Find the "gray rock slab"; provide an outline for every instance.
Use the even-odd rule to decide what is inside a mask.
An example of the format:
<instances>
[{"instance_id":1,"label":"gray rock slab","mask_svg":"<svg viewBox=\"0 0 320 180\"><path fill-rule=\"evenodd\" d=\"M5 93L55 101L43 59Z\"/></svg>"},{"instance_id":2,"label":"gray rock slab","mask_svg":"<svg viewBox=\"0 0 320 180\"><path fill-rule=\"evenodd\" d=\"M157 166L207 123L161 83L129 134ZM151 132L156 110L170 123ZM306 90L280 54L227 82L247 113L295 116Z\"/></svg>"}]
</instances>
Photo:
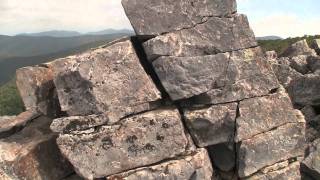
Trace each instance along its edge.
<instances>
[{"instance_id":1,"label":"gray rock slab","mask_svg":"<svg viewBox=\"0 0 320 180\"><path fill-rule=\"evenodd\" d=\"M188 28L191 28L196 25L203 22L206 17L219 16L219 17L223 16L230 15L236 11L236 0L200 0L196 1L190 0L174 0L176 1L168 0L122 0L122 4L127 15L137 35L159 35L165 33Z\"/></svg>"},{"instance_id":2,"label":"gray rock slab","mask_svg":"<svg viewBox=\"0 0 320 180\"><path fill-rule=\"evenodd\" d=\"M235 140L238 142L248 139L258 134L264 133L269 131L280 126L284 125L288 123L306 122L303 115L300 111L293 109L291 101L288 95L283 88L281 90L274 94L268 96L249 99L241 101L239 105L239 116L236 120L236 127L237 127Z\"/></svg>"},{"instance_id":3,"label":"gray rock slab","mask_svg":"<svg viewBox=\"0 0 320 180\"><path fill-rule=\"evenodd\" d=\"M319 56L320 54L320 39L315 39L314 41L313 39L312 46L311 47L316 51Z\"/></svg>"},{"instance_id":4,"label":"gray rock slab","mask_svg":"<svg viewBox=\"0 0 320 180\"><path fill-rule=\"evenodd\" d=\"M306 40L306 39L299 41L295 43L288 47L288 48L282 55L282 56L287 57L292 57L300 55L316 55L316 52L312 49L309 46Z\"/></svg>"},{"instance_id":5,"label":"gray rock slab","mask_svg":"<svg viewBox=\"0 0 320 180\"><path fill-rule=\"evenodd\" d=\"M77 173L87 179L98 178L104 177L132 169L146 166L187 153L189 149L190 145L188 138L185 134L178 110L157 110L126 118L115 125L109 126L102 126L79 133L61 134L57 140L57 143L61 151L73 165Z\"/></svg>"},{"instance_id":6,"label":"gray rock slab","mask_svg":"<svg viewBox=\"0 0 320 180\"><path fill-rule=\"evenodd\" d=\"M320 140L318 139L314 141L311 146L311 152L305 159L302 163L303 171L308 174L308 175L314 177L312 178L319 179L320 177Z\"/></svg>"},{"instance_id":7,"label":"gray rock slab","mask_svg":"<svg viewBox=\"0 0 320 180\"><path fill-rule=\"evenodd\" d=\"M112 121L117 121L121 118L134 113L137 113L155 108L156 101L161 99L160 93L157 89L152 80L144 70L140 62L133 46L130 40L122 40L84 53L57 60L47 65L54 70L55 75L54 81L58 94L62 110L67 112L71 116L78 116L98 114L104 113Z\"/></svg>"},{"instance_id":8,"label":"gray rock slab","mask_svg":"<svg viewBox=\"0 0 320 180\"><path fill-rule=\"evenodd\" d=\"M281 126L273 130L256 136L250 139L243 141L239 144L238 151L238 173L241 178L249 176L266 167L285 160L299 156L303 156L305 147L305 123L290 123L283 126Z\"/></svg>"},{"instance_id":9,"label":"gray rock slab","mask_svg":"<svg viewBox=\"0 0 320 180\"><path fill-rule=\"evenodd\" d=\"M300 74L305 74L309 73L310 70L309 69L307 61L308 56L304 55L300 55L298 56L292 57L289 59L290 63L290 66L298 72L302 73Z\"/></svg>"},{"instance_id":10,"label":"gray rock slab","mask_svg":"<svg viewBox=\"0 0 320 180\"><path fill-rule=\"evenodd\" d=\"M216 105L209 107L198 109L185 109L184 112L185 120L190 132L198 147L205 147L222 143L233 142L235 131L235 121L237 112L237 108L238 104L236 103L229 103L231 104Z\"/></svg>"},{"instance_id":11,"label":"gray rock slab","mask_svg":"<svg viewBox=\"0 0 320 180\"><path fill-rule=\"evenodd\" d=\"M320 76L320 56L309 56L307 59L308 67L311 71L312 73L319 74Z\"/></svg>"},{"instance_id":12,"label":"gray rock slab","mask_svg":"<svg viewBox=\"0 0 320 180\"><path fill-rule=\"evenodd\" d=\"M184 180L188 179L199 180L210 180L214 173L211 164L210 159L206 150L204 149L199 149L191 155L186 156L176 160L172 160L164 162L160 164L152 166L140 168L133 170L114 175L110 176L106 178L107 180L120 179L132 180L151 179L158 179L169 180L173 179L178 180Z\"/></svg>"},{"instance_id":13,"label":"gray rock slab","mask_svg":"<svg viewBox=\"0 0 320 180\"><path fill-rule=\"evenodd\" d=\"M291 82L292 81L300 78L304 76L303 75L292 68L288 65L283 64L279 64L273 63L272 66L272 68L278 80L282 86L287 87Z\"/></svg>"},{"instance_id":14,"label":"gray rock slab","mask_svg":"<svg viewBox=\"0 0 320 180\"><path fill-rule=\"evenodd\" d=\"M250 28L247 17L243 15L236 15L229 18L222 18L212 17L207 19L207 21L192 28L169 33L159 36L147 41L143 44L147 57L151 61L161 56L177 56L184 57L209 55L242 49L253 47L257 45L254 34Z\"/></svg>"}]
</instances>

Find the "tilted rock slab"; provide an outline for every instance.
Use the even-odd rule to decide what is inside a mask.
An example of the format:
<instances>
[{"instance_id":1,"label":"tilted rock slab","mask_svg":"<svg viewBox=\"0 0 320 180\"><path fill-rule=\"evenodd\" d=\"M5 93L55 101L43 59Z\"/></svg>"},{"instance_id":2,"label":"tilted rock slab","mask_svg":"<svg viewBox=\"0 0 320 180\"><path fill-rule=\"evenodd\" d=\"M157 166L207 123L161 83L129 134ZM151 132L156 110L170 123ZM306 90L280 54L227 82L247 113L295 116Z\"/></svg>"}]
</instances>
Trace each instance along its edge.
<instances>
[{"instance_id":1,"label":"tilted rock slab","mask_svg":"<svg viewBox=\"0 0 320 180\"><path fill-rule=\"evenodd\" d=\"M122 0L122 4L127 15L137 35L159 35L165 33L188 28L191 28L196 25L204 22L206 17L219 16L219 17L229 15L236 12L236 0L197 0L199 1L188 0Z\"/></svg>"},{"instance_id":2,"label":"tilted rock slab","mask_svg":"<svg viewBox=\"0 0 320 180\"><path fill-rule=\"evenodd\" d=\"M61 134L57 140L58 145L61 151L69 160L73 165L78 174L88 179L106 177L106 176L132 169L156 163L165 159L174 158L175 156L182 155L187 151L190 146L188 138L185 134L178 110L157 110L130 117L120 121L117 125L96 127L95 129L90 129L81 133Z\"/></svg>"},{"instance_id":3,"label":"tilted rock slab","mask_svg":"<svg viewBox=\"0 0 320 180\"><path fill-rule=\"evenodd\" d=\"M300 156L303 156L305 147L305 123L290 123L279 127L271 131L261 134L255 136L250 139L242 141L239 145L238 151L238 173L241 178L246 177L251 175L263 168L274 164L281 161Z\"/></svg>"},{"instance_id":4,"label":"tilted rock slab","mask_svg":"<svg viewBox=\"0 0 320 180\"><path fill-rule=\"evenodd\" d=\"M307 43L306 39L299 41L291 45L282 55L282 56L287 57L292 57L302 55L313 55L313 56L317 55L315 51L309 47L308 43Z\"/></svg>"},{"instance_id":5,"label":"tilted rock slab","mask_svg":"<svg viewBox=\"0 0 320 180\"><path fill-rule=\"evenodd\" d=\"M55 135L51 132L49 128L52 119L43 116L36 119L21 131L7 138L0 140L0 172L4 173L9 179L28 179L26 180L41 179L52 180L61 179L67 176L73 172L71 165L60 153L55 141Z\"/></svg>"},{"instance_id":6,"label":"tilted rock slab","mask_svg":"<svg viewBox=\"0 0 320 180\"><path fill-rule=\"evenodd\" d=\"M124 39L106 46L77 55L58 60L48 64L53 70L55 74L54 82L56 86L62 111L66 111L71 116L99 114L103 113L113 122L117 121L121 118L134 113L138 113L147 110L153 109L155 105L153 103L161 98L160 93L157 89L152 80L144 70L135 51L131 41Z\"/></svg>"},{"instance_id":7,"label":"tilted rock slab","mask_svg":"<svg viewBox=\"0 0 320 180\"><path fill-rule=\"evenodd\" d=\"M254 34L251 30L246 16L242 15L234 15L233 17L227 18L210 17L207 21L192 28L169 33L159 36L147 41L143 44L147 57L151 61L161 56L198 56L209 55L248 48L257 46Z\"/></svg>"},{"instance_id":8,"label":"tilted rock slab","mask_svg":"<svg viewBox=\"0 0 320 180\"><path fill-rule=\"evenodd\" d=\"M199 147L204 147L218 144L222 143L233 142L234 138L235 130L235 121L237 112L237 108L238 104L236 103L229 103L231 104L215 105L208 108L194 109L188 109L184 110L184 114L187 126L189 127L190 134L192 135L195 142Z\"/></svg>"},{"instance_id":9,"label":"tilted rock slab","mask_svg":"<svg viewBox=\"0 0 320 180\"><path fill-rule=\"evenodd\" d=\"M153 179L167 179L184 180L188 179L199 180L210 180L214 173L211 164L210 159L206 150L204 149L198 149L194 154L183 157L179 159L175 160L168 161L157 165L137 169L110 176L106 178L107 180L122 179L130 180Z\"/></svg>"}]
</instances>

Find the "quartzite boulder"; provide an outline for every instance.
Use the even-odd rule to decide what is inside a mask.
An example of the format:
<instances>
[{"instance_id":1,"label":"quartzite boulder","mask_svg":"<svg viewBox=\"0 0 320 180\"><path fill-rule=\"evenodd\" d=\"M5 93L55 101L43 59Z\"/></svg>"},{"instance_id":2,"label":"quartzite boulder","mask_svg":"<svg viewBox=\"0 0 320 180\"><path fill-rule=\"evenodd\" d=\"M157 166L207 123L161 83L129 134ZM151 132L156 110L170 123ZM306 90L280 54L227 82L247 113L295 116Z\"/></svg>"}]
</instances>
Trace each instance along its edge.
<instances>
[{"instance_id":1,"label":"quartzite boulder","mask_svg":"<svg viewBox=\"0 0 320 180\"><path fill-rule=\"evenodd\" d=\"M183 29L191 28L198 24L205 22L207 17L220 16L218 17L229 15L236 12L236 0L196 0L198 1L190 0L122 0L122 4L127 15L137 35L159 35L165 33Z\"/></svg>"},{"instance_id":2,"label":"quartzite boulder","mask_svg":"<svg viewBox=\"0 0 320 180\"><path fill-rule=\"evenodd\" d=\"M135 168L145 166L186 153L190 146L188 139L184 132L184 128L177 110L157 110L130 117L120 121L117 125L96 127L80 133L61 134L57 140L58 145L61 151L69 160L73 165L77 173L88 179L103 177Z\"/></svg>"},{"instance_id":3,"label":"quartzite boulder","mask_svg":"<svg viewBox=\"0 0 320 180\"><path fill-rule=\"evenodd\" d=\"M320 177L320 140L318 139L319 140L315 140L311 147L310 152L311 150L311 152L302 163L303 171L307 173L309 175L316 179L319 179Z\"/></svg>"},{"instance_id":4,"label":"quartzite boulder","mask_svg":"<svg viewBox=\"0 0 320 180\"><path fill-rule=\"evenodd\" d=\"M259 170L265 167L270 166L278 162L301 156L303 156L305 147L305 123L290 123L279 127L271 131L261 134L255 136L250 139L242 141L239 145L238 151L238 172L240 177L245 177L249 176L253 174Z\"/></svg>"},{"instance_id":5,"label":"quartzite boulder","mask_svg":"<svg viewBox=\"0 0 320 180\"><path fill-rule=\"evenodd\" d=\"M309 46L306 40L301 40L291 45L282 55L284 57L292 57L302 55L316 55L316 52L312 49Z\"/></svg>"},{"instance_id":6,"label":"quartzite boulder","mask_svg":"<svg viewBox=\"0 0 320 180\"><path fill-rule=\"evenodd\" d=\"M275 128L283 125L289 123L297 123L300 121L305 122L303 116L301 112L293 109L292 104L289 97L283 88L281 90L274 94L268 96L256 98L249 99L241 101L239 105L239 116L236 121L236 125L237 129L235 138L237 142L250 138L258 134L264 133L269 131Z\"/></svg>"},{"instance_id":7,"label":"quartzite boulder","mask_svg":"<svg viewBox=\"0 0 320 180\"><path fill-rule=\"evenodd\" d=\"M192 28L173 32L156 37L143 43L144 48L149 60L152 61L161 56L196 56L209 55L248 48L257 46L254 34L251 30L246 16L242 15L235 15L229 18L224 18L210 17L207 21Z\"/></svg>"},{"instance_id":8,"label":"quartzite boulder","mask_svg":"<svg viewBox=\"0 0 320 180\"><path fill-rule=\"evenodd\" d=\"M204 147L217 144L229 142L233 142L235 129L235 121L237 112L237 108L238 104L236 103L229 103L231 104L215 105L208 108L196 109L188 109L184 110L184 114L186 123L189 128L190 134L193 136L196 143L199 147Z\"/></svg>"},{"instance_id":9,"label":"quartzite boulder","mask_svg":"<svg viewBox=\"0 0 320 180\"><path fill-rule=\"evenodd\" d=\"M30 180L39 179L54 180L61 179L73 172L72 168L68 161L62 157L55 141L55 135L51 132L49 128L51 121L52 120L42 116L36 119L21 131L5 139L0 140L0 172L4 173L9 179L23 179Z\"/></svg>"},{"instance_id":10,"label":"quartzite boulder","mask_svg":"<svg viewBox=\"0 0 320 180\"><path fill-rule=\"evenodd\" d=\"M187 180L185 179L200 180L211 180L211 178L214 174L211 164L210 159L206 150L204 149L198 149L194 154L184 157L180 159L168 161L160 164L148 167L145 167L114 175L111 176L105 179L110 180L119 179L134 180L162 179Z\"/></svg>"},{"instance_id":11,"label":"quartzite boulder","mask_svg":"<svg viewBox=\"0 0 320 180\"><path fill-rule=\"evenodd\" d=\"M139 59L130 40L124 39L117 42L110 43L109 45L74 56L72 56L52 62L48 66L52 68L55 74L54 82L56 86L62 111L66 111L71 116L99 114L103 113L113 122L117 121L121 118L131 114L153 109L155 102L161 98L160 93L140 63Z\"/></svg>"}]
</instances>

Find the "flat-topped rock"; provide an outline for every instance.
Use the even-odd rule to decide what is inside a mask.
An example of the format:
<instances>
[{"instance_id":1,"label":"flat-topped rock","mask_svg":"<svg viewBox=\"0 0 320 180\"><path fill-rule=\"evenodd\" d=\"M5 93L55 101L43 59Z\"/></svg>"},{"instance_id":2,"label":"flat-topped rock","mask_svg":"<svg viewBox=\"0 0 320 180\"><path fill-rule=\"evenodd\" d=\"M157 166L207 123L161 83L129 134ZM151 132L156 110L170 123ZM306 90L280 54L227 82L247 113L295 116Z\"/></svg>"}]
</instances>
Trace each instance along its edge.
<instances>
[{"instance_id":1,"label":"flat-topped rock","mask_svg":"<svg viewBox=\"0 0 320 180\"><path fill-rule=\"evenodd\" d=\"M52 180L61 179L73 172L72 168L66 159L62 157L55 141L55 135L50 131L49 127L52 120L46 117L41 116L33 121L26 127L19 132L7 138L0 140L0 173L10 179L41 179Z\"/></svg>"},{"instance_id":2,"label":"flat-topped rock","mask_svg":"<svg viewBox=\"0 0 320 180\"><path fill-rule=\"evenodd\" d=\"M292 57L300 55L316 55L316 52L312 49L309 46L306 40L306 39L299 41L295 43L290 46L289 47L282 55L282 56L287 57Z\"/></svg>"},{"instance_id":3,"label":"flat-topped rock","mask_svg":"<svg viewBox=\"0 0 320 180\"><path fill-rule=\"evenodd\" d=\"M224 18L210 17L207 21L192 28L173 32L164 35L158 36L148 41L143 44L148 59L151 61L161 56L177 56L184 57L210 55L223 52L239 50L257 46L254 34L251 30L246 16L242 15L235 15L229 18Z\"/></svg>"},{"instance_id":4,"label":"flat-topped rock","mask_svg":"<svg viewBox=\"0 0 320 180\"><path fill-rule=\"evenodd\" d=\"M288 159L300 156L303 156L305 147L305 123L290 123L279 127L271 131L261 134L255 136L250 139L242 141L238 149L238 173L241 178L250 176L258 171L263 168Z\"/></svg>"},{"instance_id":5,"label":"flat-topped rock","mask_svg":"<svg viewBox=\"0 0 320 180\"><path fill-rule=\"evenodd\" d=\"M200 0L196 1L188 0L178 0L174 1L168 0L122 0L122 4L127 15L137 35L159 35L165 33L183 29L191 28L196 25L204 22L206 17L221 16L226 16L236 12L236 0Z\"/></svg>"},{"instance_id":6,"label":"flat-topped rock","mask_svg":"<svg viewBox=\"0 0 320 180\"><path fill-rule=\"evenodd\" d=\"M130 40L125 39L103 47L88 51L82 54L72 56L52 62L48 66L53 69L55 75L54 82L57 90L62 111L66 111L71 116L99 114L104 113L111 121L117 121L121 118L131 114L149 110L154 108L154 102L160 99L160 93L140 63L139 59Z\"/></svg>"},{"instance_id":7,"label":"flat-topped rock","mask_svg":"<svg viewBox=\"0 0 320 180\"><path fill-rule=\"evenodd\" d=\"M198 149L194 154L186 156L176 160L171 160L157 165L146 167L136 169L107 177L106 180L121 179L131 180L152 179L167 179L184 180L188 179L199 180L210 180L214 173L211 164L210 159L206 150L204 149Z\"/></svg>"},{"instance_id":8,"label":"flat-topped rock","mask_svg":"<svg viewBox=\"0 0 320 180\"><path fill-rule=\"evenodd\" d=\"M190 134L192 135L195 142L199 147L204 147L218 144L222 143L233 142L235 129L235 121L237 112L237 108L238 104L236 103L229 103L231 104L215 105L208 108L194 109L188 109L184 110L184 114L187 126L188 126Z\"/></svg>"},{"instance_id":9,"label":"flat-topped rock","mask_svg":"<svg viewBox=\"0 0 320 180\"><path fill-rule=\"evenodd\" d=\"M281 90L274 94L268 96L255 98L244 100L239 103L239 116L236 121L236 125L237 129L235 138L237 142L247 139L249 139L255 135L267 132L273 129L288 123L296 123L300 122L304 123L305 121L303 114L299 111L293 109L291 101L288 95L283 88Z\"/></svg>"},{"instance_id":10,"label":"flat-topped rock","mask_svg":"<svg viewBox=\"0 0 320 180\"><path fill-rule=\"evenodd\" d=\"M87 130L80 133L61 134L57 140L57 143L61 151L73 165L78 174L88 179L105 177L113 174L118 173L135 168L146 166L174 157L185 154L188 150L190 145L187 136L185 135L183 126L178 110L158 110L145 113L127 118L112 126L102 126Z\"/></svg>"}]
</instances>

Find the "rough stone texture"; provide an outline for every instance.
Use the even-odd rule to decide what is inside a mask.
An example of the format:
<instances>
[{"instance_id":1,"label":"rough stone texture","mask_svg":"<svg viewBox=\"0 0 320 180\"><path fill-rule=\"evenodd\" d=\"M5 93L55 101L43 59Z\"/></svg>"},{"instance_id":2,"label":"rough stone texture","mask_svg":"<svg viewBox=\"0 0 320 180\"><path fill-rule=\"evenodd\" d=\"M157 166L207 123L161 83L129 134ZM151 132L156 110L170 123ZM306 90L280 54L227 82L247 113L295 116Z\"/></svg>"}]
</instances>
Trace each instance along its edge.
<instances>
[{"instance_id":1,"label":"rough stone texture","mask_svg":"<svg viewBox=\"0 0 320 180\"><path fill-rule=\"evenodd\" d=\"M303 75L290 67L290 66L283 64L279 64L273 63L272 66L272 68L280 83L282 85L285 87L289 87L288 86L293 80L298 79L302 77L303 77Z\"/></svg>"},{"instance_id":2,"label":"rough stone texture","mask_svg":"<svg viewBox=\"0 0 320 180\"><path fill-rule=\"evenodd\" d=\"M269 61L273 61L277 59L278 57L278 55L276 51L267 51L266 53L266 57Z\"/></svg>"},{"instance_id":3,"label":"rough stone texture","mask_svg":"<svg viewBox=\"0 0 320 180\"><path fill-rule=\"evenodd\" d=\"M129 19L137 35L157 35L182 29L191 28L200 23L204 22L206 17L231 15L232 13L236 12L236 0L200 0L196 1L190 0L128 0L122 0L122 4Z\"/></svg>"},{"instance_id":4,"label":"rough stone texture","mask_svg":"<svg viewBox=\"0 0 320 180\"><path fill-rule=\"evenodd\" d=\"M145 167L118 174L105 178L108 180L120 179L133 180L161 179L166 180L184 180L188 179L197 180L210 180L214 173L211 164L207 151L204 149L198 149L194 154L184 157L180 159L168 161L160 164L148 167Z\"/></svg>"},{"instance_id":5,"label":"rough stone texture","mask_svg":"<svg viewBox=\"0 0 320 180\"><path fill-rule=\"evenodd\" d=\"M290 63L290 66L298 72L302 73L303 74L307 74L309 71L309 69L307 61L308 56L304 55L298 55L300 56L296 56L289 59Z\"/></svg>"},{"instance_id":6,"label":"rough stone texture","mask_svg":"<svg viewBox=\"0 0 320 180\"><path fill-rule=\"evenodd\" d=\"M236 128L237 126L235 141L239 142L243 140L248 139L258 134L264 133L269 131L275 128L283 125L289 123L296 123L300 121L305 122L303 115L300 111L293 109L292 104L289 97L283 88L281 90L274 94L268 96L257 98L248 99L240 102L239 107L239 116L236 121Z\"/></svg>"},{"instance_id":7,"label":"rough stone texture","mask_svg":"<svg viewBox=\"0 0 320 180\"><path fill-rule=\"evenodd\" d=\"M308 120L307 124L306 133L307 131L306 135L306 138L308 142L312 142L320 137L320 115L318 115L313 118Z\"/></svg>"},{"instance_id":8,"label":"rough stone texture","mask_svg":"<svg viewBox=\"0 0 320 180\"><path fill-rule=\"evenodd\" d=\"M10 179L17 179L36 180L41 179L52 180L61 179L73 171L70 165L61 155L55 142L55 137L50 130L49 126L52 120L45 117L39 117L18 133L0 141L0 171Z\"/></svg>"},{"instance_id":9,"label":"rough stone texture","mask_svg":"<svg viewBox=\"0 0 320 180\"><path fill-rule=\"evenodd\" d=\"M284 57L292 57L302 55L316 55L316 52L312 49L309 46L306 40L301 40L291 45L282 55Z\"/></svg>"},{"instance_id":10,"label":"rough stone texture","mask_svg":"<svg viewBox=\"0 0 320 180\"><path fill-rule=\"evenodd\" d=\"M212 160L213 165L223 172L227 172L231 171L235 168L236 162L236 155L234 145L233 143L222 143L224 144L220 144L208 147L208 151Z\"/></svg>"},{"instance_id":11,"label":"rough stone texture","mask_svg":"<svg viewBox=\"0 0 320 180\"><path fill-rule=\"evenodd\" d=\"M320 105L320 96L319 92L320 86L320 75L308 74L291 82L289 86L288 85L287 90L291 98L293 103L297 106L314 105Z\"/></svg>"},{"instance_id":12,"label":"rough stone texture","mask_svg":"<svg viewBox=\"0 0 320 180\"><path fill-rule=\"evenodd\" d=\"M268 172L259 172L256 174L248 178L244 178L244 180L301 180L300 167L300 163L298 162L294 162L290 164L287 161L286 163L286 167L285 167L278 169L273 170ZM272 166L277 166L278 164L274 165Z\"/></svg>"},{"instance_id":13,"label":"rough stone texture","mask_svg":"<svg viewBox=\"0 0 320 180\"><path fill-rule=\"evenodd\" d=\"M315 51L319 54L317 55L320 55L320 39L315 39L312 43L312 48L316 50Z\"/></svg>"},{"instance_id":14,"label":"rough stone texture","mask_svg":"<svg viewBox=\"0 0 320 180\"><path fill-rule=\"evenodd\" d=\"M301 109L301 111L305 117L305 118L307 122L310 121L317 116L317 115L314 108L312 106L308 105L304 107Z\"/></svg>"},{"instance_id":15,"label":"rough stone texture","mask_svg":"<svg viewBox=\"0 0 320 180\"><path fill-rule=\"evenodd\" d=\"M309 56L307 59L308 67L311 71L312 72L316 74L319 74L320 76L320 56Z\"/></svg>"},{"instance_id":16,"label":"rough stone texture","mask_svg":"<svg viewBox=\"0 0 320 180\"><path fill-rule=\"evenodd\" d=\"M29 110L27 111L22 113L15 117L10 117L8 116L4 118L0 118L0 138L8 137L9 136L13 134L17 131L24 127L27 123L40 116L41 114L38 112L34 110Z\"/></svg>"},{"instance_id":17,"label":"rough stone texture","mask_svg":"<svg viewBox=\"0 0 320 180\"><path fill-rule=\"evenodd\" d=\"M169 33L164 35L158 36L144 43L143 45L149 60L151 61L161 56L193 56L210 55L228 51L250 48L251 47L257 46L254 34L250 28L246 16L242 15L236 15L229 18L219 18L213 17L209 18L206 22L198 25L193 28L178 31Z\"/></svg>"},{"instance_id":18,"label":"rough stone texture","mask_svg":"<svg viewBox=\"0 0 320 180\"><path fill-rule=\"evenodd\" d=\"M238 172L240 177L246 177L251 175L263 168L274 164L278 162L283 161L295 157L301 156L304 154L305 142L305 123L290 123L273 130L253 137L253 138L243 141L239 144L238 155Z\"/></svg>"},{"instance_id":19,"label":"rough stone texture","mask_svg":"<svg viewBox=\"0 0 320 180\"><path fill-rule=\"evenodd\" d=\"M193 97L187 102L194 104L217 104L222 103L239 101L244 99L263 96L268 94L280 86L274 73L268 61L260 55L262 53L260 48L253 48L244 50L232 52L230 56L230 61L224 82L224 86L218 87L208 91L198 96Z\"/></svg>"},{"instance_id":20,"label":"rough stone texture","mask_svg":"<svg viewBox=\"0 0 320 180\"><path fill-rule=\"evenodd\" d=\"M37 109L41 112L46 115L53 116L53 117L57 114L59 110L59 106L58 99L56 95L55 89L53 81L53 73L51 69L44 66L37 66L33 67L26 67L16 70L16 81L17 87L19 91L25 106L27 110L32 109Z\"/></svg>"},{"instance_id":21,"label":"rough stone texture","mask_svg":"<svg viewBox=\"0 0 320 180\"><path fill-rule=\"evenodd\" d=\"M90 179L103 177L131 169L149 165L165 159L171 158L185 153L189 146L188 139L185 134L178 110L159 110L145 113L122 120L118 125L108 126L104 126L86 131L83 131L82 134L63 134L58 137L57 142L62 152L74 166L77 173L86 178Z\"/></svg>"},{"instance_id":22,"label":"rough stone texture","mask_svg":"<svg viewBox=\"0 0 320 180\"><path fill-rule=\"evenodd\" d=\"M67 112L71 116L99 114L103 113L113 122L117 121L121 118L131 114L149 110L154 108L154 102L160 99L160 93L147 74L140 63L133 46L130 40L124 40L78 55L69 57L52 62L48 65L54 70L55 76L54 82L56 86L62 110Z\"/></svg>"},{"instance_id":23,"label":"rough stone texture","mask_svg":"<svg viewBox=\"0 0 320 180\"><path fill-rule=\"evenodd\" d=\"M302 163L302 170L309 175L316 179L319 179L320 177L320 140L318 139L317 141L316 139L312 145L310 152L311 150L311 152Z\"/></svg>"},{"instance_id":24,"label":"rough stone texture","mask_svg":"<svg viewBox=\"0 0 320 180\"><path fill-rule=\"evenodd\" d=\"M233 142L235 129L235 121L237 112L237 108L238 104L236 103L229 103L231 104L215 105L208 108L196 109L188 109L184 110L184 114L187 126L188 126L190 134L192 135L195 142L199 147L204 147L217 144L229 142Z\"/></svg>"}]
</instances>

